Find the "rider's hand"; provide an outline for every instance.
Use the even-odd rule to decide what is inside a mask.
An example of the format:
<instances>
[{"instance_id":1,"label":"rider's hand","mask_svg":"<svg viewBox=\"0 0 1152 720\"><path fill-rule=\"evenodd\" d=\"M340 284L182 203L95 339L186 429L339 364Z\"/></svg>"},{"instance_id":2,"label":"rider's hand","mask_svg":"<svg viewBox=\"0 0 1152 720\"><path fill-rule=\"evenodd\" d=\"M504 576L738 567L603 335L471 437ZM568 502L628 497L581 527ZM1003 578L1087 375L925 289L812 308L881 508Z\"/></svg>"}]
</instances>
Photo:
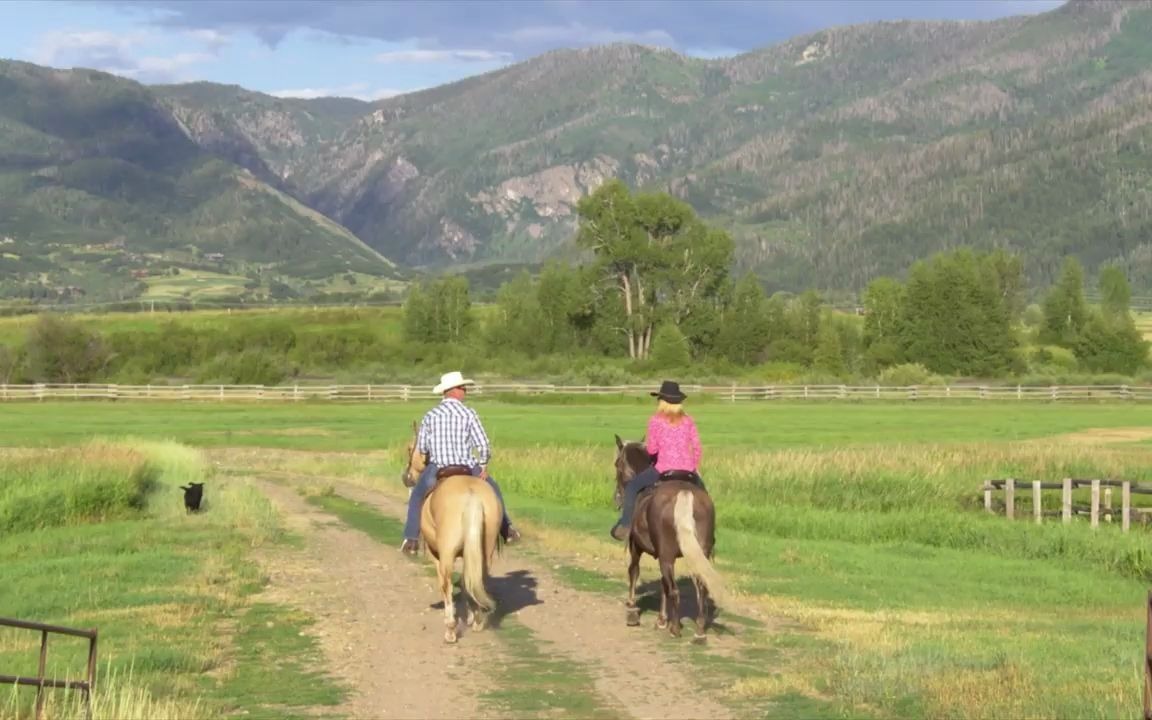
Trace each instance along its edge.
<instances>
[{"instance_id":1,"label":"rider's hand","mask_svg":"<svg viewBox=\"0 0 1152 720\"><path fill-rule=\"evenodd\" d=\"M479 479L486 481L488 480L489 476L487 469L482 467L480 472Z\"/></svg>"}]
</instances>

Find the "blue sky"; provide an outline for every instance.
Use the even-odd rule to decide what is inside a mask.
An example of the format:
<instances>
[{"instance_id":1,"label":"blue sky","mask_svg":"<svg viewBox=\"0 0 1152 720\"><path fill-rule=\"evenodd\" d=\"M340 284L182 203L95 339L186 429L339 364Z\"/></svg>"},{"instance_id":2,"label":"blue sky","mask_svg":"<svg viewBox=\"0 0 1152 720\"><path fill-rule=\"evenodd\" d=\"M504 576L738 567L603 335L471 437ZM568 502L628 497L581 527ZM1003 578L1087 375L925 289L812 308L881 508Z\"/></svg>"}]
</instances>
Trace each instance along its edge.
<instances>
[{"instance_id":1,"label":"blue sky","mask_svg":"<svg viewBox=\"0 0 1152 720\"><path fill-rule=\"evenodd\" d=\"M40 0L0 0L0 56L52 66L96 68L148 83L209 80L285 96L310 97L336 95L375 99L433 86L492 70L553 49L617 42L665 46L691 55L711 57L746 51L833 26L880 20L921 19L983 20L1052 10L1065 0L631 0L421 0L87 0L83 2Z\"/></svg>"}]
</instances>

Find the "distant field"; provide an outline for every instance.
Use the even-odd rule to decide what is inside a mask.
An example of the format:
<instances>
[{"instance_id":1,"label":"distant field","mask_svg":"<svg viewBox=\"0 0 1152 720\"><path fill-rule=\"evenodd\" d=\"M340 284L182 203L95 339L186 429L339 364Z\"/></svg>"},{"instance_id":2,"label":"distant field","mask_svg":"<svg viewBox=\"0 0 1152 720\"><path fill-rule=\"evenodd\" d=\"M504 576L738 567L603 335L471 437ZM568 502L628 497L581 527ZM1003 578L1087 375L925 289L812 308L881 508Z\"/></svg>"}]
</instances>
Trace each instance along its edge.
<instances>
[{"instance_id":1,"label":"distant field","mask_svg":"<svg viewBox=\"0 0 1152 720\"><path fill-rule=\"evenodd\" d=\"M167 323L173 322L199 328L224 328L249 323L259 323L271 319L289 323L298 331L307 332L309 328L366 327L375 332L399 338L402 325L402 309L396 306L352 308L344 307L315 309L305 306L267 309L200 310L183 312L79 313L69 316L91 329L107 333L124 332L157 332ZM36 321L36 315L23 315L11 317L0 317L0 344L22 342L28 327Z\"/></svg>"},{"instance_id":2,"label":"distant field","mask_svg":"<svg viewBox=\"0 0 1152 720\"><path fill-rule=\"evenodd\" d=\"M204 300L222 296L237 295L244 291L244 284L249 280L244 277L197 270L185 270L174 276L167 275L147 277L143 281L148 287L141 299L148 300L174 300L181 299Z\"/></svg>"}]
</instances>

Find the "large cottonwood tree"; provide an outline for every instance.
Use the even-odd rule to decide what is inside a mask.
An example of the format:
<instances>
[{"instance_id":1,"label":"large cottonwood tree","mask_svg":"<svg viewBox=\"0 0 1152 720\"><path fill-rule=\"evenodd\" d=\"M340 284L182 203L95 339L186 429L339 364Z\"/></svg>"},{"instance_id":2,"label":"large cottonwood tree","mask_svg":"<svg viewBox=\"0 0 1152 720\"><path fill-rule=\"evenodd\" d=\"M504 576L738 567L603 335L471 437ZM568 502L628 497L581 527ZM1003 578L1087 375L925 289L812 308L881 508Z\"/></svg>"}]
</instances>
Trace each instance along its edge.
<instances>
[{"instance_id":1,"label":"large cottonwood tree","mask_svg":"<svg viewBox=\"0 0 1152 720\"><path fill-rule=\"evenodd\" d=\"M634 359L645 359L649 356L654 328L661 323L670 322L679 325L715 303L727 280L734 247L729 234L702 223L690 205L665 193L632 193L622 181L613 178L580 201L577 207L580 223L577 241L579 245L593 251L600 274L619 292L624 308L623 331L627 338L629 356Z\"/></svg>"}]
</instances>

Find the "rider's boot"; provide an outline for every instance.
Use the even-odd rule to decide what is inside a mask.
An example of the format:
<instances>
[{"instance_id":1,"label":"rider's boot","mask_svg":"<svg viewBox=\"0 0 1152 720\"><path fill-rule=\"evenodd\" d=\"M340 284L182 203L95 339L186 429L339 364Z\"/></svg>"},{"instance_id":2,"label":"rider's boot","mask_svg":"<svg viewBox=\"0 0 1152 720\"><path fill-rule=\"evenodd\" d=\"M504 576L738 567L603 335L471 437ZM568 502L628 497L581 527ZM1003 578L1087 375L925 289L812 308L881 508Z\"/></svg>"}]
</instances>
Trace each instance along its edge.
<instances>
[{"instance_id":1,"label":"rider's boot","mask_svg":"<svg viewBox=\"0 0 1152 720\"><path fill-rule=\"evenodd\" d=\"M415 539L405 539L401 547L401 551L406 554L413 555L417 554L419 547L419 541Z\"/></svg>"}]
</instances>

